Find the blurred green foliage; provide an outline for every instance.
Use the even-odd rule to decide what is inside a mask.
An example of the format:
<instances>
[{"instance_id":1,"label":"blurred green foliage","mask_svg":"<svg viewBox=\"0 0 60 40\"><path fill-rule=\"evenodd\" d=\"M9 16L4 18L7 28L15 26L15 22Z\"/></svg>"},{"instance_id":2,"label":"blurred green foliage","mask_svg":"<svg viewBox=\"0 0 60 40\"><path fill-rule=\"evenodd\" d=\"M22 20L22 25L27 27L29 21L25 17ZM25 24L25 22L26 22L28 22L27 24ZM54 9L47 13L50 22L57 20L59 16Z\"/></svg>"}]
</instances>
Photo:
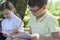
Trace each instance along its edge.
<instances>
[{"instance_id":1,"label":"blurred green foliage","mask_svg":"<svg viewBox=\"0 0 60 40\"><path fill-rule=\"evenodd\" d=\"M29 7L27 7L24 19L23 20L25 25L24 26L25 28L29 28L28 22L30 18L30 10L27 8Z\"/></svg>"},{"instance_id":2,"label":"blurred green foliage","mask_svg":"<svg viewBox=\"0 0 60 40\"><path fill-rule=\"evenodd\" d=\"M52 1L48 3L47 8L49 11L51 13L55 16L60 16L60 1L58 1L54 3Z\"/></svg>"},{"instance_id":3,"label":"blurred green foliage","mask_svg":"<svg viewBox=\"0 0 60 40\"><path fill-rule=\"evenodd\" d=\"M5 1L7 0L0 0L0 5Z\"/></svg>"}]
</instances>

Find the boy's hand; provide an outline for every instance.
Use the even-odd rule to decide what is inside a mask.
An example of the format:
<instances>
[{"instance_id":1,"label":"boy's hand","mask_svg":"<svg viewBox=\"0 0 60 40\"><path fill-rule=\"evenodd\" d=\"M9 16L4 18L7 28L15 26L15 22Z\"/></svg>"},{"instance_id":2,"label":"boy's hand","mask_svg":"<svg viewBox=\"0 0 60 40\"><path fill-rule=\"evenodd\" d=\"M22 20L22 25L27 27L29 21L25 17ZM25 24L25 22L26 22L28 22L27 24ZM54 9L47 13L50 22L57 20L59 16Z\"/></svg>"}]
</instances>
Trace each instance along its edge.
<instances>
[{"instance_id":1,"label":"boy's hand","mask_svg":"<svg viewBox=\"0 0 60 40\"><path fill-rule=\"evenodd\" d=\"M40 38L39 34L32 34L31 37L32 40L39 40L39 36Z\"/></svg>"},{"instance_id":2,"label":"boy's hand","mask_svg":"<svg viewBox=\"0 0 60 40\"><path fill-rule=\"evenodd\" d=\"M16 34L20 31L16 30L18 29L14 29L13 33Z\"/></svg>"}]
</instances>

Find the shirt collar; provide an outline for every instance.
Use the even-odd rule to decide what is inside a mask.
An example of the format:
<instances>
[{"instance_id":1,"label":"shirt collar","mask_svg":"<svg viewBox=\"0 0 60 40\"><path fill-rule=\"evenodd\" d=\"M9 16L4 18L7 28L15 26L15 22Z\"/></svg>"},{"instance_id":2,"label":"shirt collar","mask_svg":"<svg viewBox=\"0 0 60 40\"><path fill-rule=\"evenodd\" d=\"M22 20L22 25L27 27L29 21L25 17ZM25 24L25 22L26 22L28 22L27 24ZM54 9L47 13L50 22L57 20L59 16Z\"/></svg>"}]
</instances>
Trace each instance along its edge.
<instances>
[{"instance_id":1,"label":"shirt collar","mask_svg":"<svg viewBox=\"0 0 60 40\"><path fill-rule=\"evenodd\" d=\"M37 21L42 21L47 15L48 14L48 10L39 20L36 20L36 18L37 17L33 16L33 20Z\"/></svg>"}]
</instances>

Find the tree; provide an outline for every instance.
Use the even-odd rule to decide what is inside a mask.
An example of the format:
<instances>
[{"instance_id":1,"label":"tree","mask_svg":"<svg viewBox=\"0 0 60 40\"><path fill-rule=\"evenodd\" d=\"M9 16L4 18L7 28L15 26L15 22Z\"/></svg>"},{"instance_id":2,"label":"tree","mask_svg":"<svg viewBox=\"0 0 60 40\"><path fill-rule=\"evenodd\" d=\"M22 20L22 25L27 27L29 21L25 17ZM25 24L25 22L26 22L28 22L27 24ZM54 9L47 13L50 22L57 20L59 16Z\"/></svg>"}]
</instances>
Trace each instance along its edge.
<instances>
[{"instance_id":1,"label":"tree","mask_svg":"<svg viewBox=\"0 0 60 40\"><path fill-rule=\"evenodd\" d=\"M12 2L15 7L17 11L17 14L16 15L20 17L22 18L20 19L23 19L25 15L25 11L27 7L27 4L28 0L5 0L8 1Z\"/></svg>"}]
</instances>

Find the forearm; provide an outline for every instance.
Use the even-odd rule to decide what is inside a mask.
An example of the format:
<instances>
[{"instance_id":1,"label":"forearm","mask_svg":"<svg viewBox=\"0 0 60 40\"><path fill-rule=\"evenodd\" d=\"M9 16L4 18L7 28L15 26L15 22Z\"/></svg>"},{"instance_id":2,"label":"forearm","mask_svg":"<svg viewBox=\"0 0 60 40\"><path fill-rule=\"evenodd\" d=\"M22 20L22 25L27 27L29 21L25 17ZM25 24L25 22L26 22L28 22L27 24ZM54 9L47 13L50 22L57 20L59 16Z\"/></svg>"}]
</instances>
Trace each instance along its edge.
<instances>
[{"instance_id":1,"label":"forearm","mask_svg":"<svg viewBox=\"0 0 60 40\"><path fill-rule=\"evenodd\" d=\"M32 34L31 28L30 27L29 34Z\"/></svg>"},{"instance_id":2,"label":"forearm","mask_svg":"<svg viewBox=\"0 0 60 40\"><path fill-rule=\"evenodd\" d=\"M45 36L41 36L40 34L40 39L43 40L60 40L59 38L50 38Z\"/></svg>"}]
</instances>

